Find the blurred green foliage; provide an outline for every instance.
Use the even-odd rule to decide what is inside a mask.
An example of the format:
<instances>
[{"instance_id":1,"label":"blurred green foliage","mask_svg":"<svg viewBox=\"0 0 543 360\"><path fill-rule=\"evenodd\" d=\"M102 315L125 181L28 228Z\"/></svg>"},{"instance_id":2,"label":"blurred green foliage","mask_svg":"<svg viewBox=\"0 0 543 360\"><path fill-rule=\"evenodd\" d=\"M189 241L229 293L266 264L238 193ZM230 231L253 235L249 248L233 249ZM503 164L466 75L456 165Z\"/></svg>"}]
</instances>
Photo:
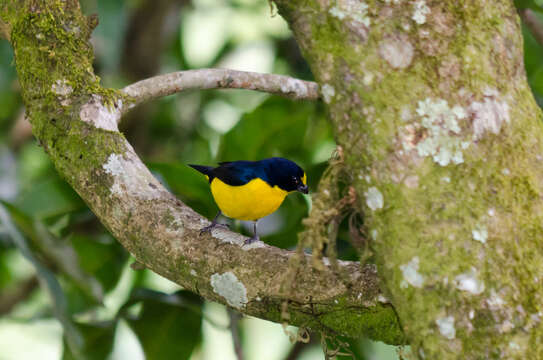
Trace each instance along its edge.
<instances>
[{"instance_id":1,"label":"blurred green foliage","mask_svg":"<svg viewBox=\"0 0 543 360\"><path fill-rule=\"evenodd\" d=\"M62 359L106 359L114 348L120 320L127 323L147 359L188 359L207 345L202 335L203 302L200 298L159 281L146 270L127 276L130 256L112 237L78 196L57 174L47 156L32 137L22 118L23 109L10 46L6 41L0 41L0 197L7 221L14 225L14 231L0 221L0 319L14 317L30 322L36 319L59 318L68 331L63 341ZM213 164L222 161L282 156L298 162L307 171L310 189L314 190L334 148L334 138L321 103L296 102L247 91L228 90L183 93L142 106L123 121L122 130L157 178L188 205L204 216L213 217L217 210L205 179L185 164ZM95 69L106 86L121 87L135 80L158 73L201 67L231 67L247 70L285 74L311 80L311 74L283 20L272 14L267 0L159 0L81 0L84 12L99 14L100 23L92 36L96 54ZM303 217L307 215L310 205L308 198L296 193L288 197L278 212L266 220L266 243L285 248L294 248ZM543 49L524 26L526 74L538 103L543 104ZM395 359L395 348L360 339L343 339L349 343L355 358ZM37 276L44 287L29 289L15 306L2 308L2 298L17 292L28 279ZM338 244L340 257L354 259L357 255L348 244L348 228L343 223ZM543 23L540 0L516 0L517 8L532 8ZM19 259L23 256L31 262L31 268ZM134 29L147 28L140 36ZM151 32L151 41L144 37ZM158 15L159 21L149 21Z\"/></svg>"}]
</instances>

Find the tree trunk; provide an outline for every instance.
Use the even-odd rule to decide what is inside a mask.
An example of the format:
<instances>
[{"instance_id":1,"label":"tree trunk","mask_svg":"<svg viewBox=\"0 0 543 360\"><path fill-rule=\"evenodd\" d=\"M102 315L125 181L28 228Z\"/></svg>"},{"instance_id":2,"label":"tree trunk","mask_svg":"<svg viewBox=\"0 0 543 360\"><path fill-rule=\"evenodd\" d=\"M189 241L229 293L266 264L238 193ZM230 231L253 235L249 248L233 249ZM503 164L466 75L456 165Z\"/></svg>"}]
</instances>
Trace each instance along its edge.
<instances>
[{"instance_id":1,"label":"tree trunk","mask_svg":"<svg viewBox=\"0 0 543 360\"><path fill-rule=\"evenodd\" d=\"M395 308L415 354L432 359L475 359L488 358L543 359L543 245L543 154L541 113L533 98L525 77L519 21L511 0L441 1L275 0L282 15L287 19L328 103L337 141L343 148L364 215L378 261L378 273Z\"/></svg>"}]
</instances>

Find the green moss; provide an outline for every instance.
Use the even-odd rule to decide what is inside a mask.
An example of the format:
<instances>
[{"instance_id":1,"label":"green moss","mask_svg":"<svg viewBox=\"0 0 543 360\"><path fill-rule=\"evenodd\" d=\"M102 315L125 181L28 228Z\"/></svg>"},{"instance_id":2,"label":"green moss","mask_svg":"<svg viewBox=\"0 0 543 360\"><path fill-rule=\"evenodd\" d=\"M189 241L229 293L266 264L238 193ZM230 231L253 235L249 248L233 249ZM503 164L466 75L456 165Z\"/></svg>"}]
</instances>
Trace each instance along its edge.
<instances>
[{"instance_id":1,"label":"green moss","mask_svg":"<svg viewBox=\"0 0 543 360\"><path fill-rule=\"evenodd\" d=\"M378 341L382 341L388 344L398 345L405 344L405 338L403 333L399 331L400 327L397 316L391 306L379 304L369 309L355 312L350 309L346 309L338 305L338 311L330 311L320 317L321 323L325 326L332 329L339 334L354 337L361 334L371 339Z\"/></svg>"},{"instance_id":2,"label":"green moss","mask_svg":"<svg viewBox=\"0 0 543 360\"><path fill-rule=\"evenodd\" d=\"M542 173L543 136L541 114L530 93L522 71L522 39L511 1L465 3L452 1L426 1L433 11L424 25L417 25L411 20L412 2L402 2L398 5L370 2L371 23L367 39L361 39L347 17L340 20L327 13L332 3L314 2L285 13L317 79L333 87L336 95L330 100L329 108L338 143L343 146L360 200L359 208L365 208L364 194L370 186L376 186L385 198L383 210L365 212L365 225L378 233L374 246L380 275L388 289L390 298L414 347L422 346L428 358L453 359L463 349L470 355L484 352L490 347L503 357L516 358L509 353L509 340L529 337L521 329L529 323L528 315L542 311L543 289L538 281L543 263L543 250L538 242L543 238ZM462 123L461 138L471 144L464 152L464 164L441 167L430 158L419 159L400 153L399 134L404 125L421 123L416 113L417 102L427 98L447 100L450 106L458 105L467 110L473 101L484 102L483 94L488 88L498 90L498 100L509 104L511 123L503 125L499 135L488 133L477 142L473 141L472 118ZM415 50L412 63L406 69L394 69L380 55L382 40L399 33L407 37ZM479 296L455 289L454 278L474 267L486 291ZM422 289L400 286L405 279L399 267L416 256L420 259L420 272L426 280ZM450 341L439 333L435 319L449 315L455 318L456 340ZM483 223L490 232L486 245L472 239L472 230ZM504 304L488 313L487 302L492 289L500 292ZM528 349L535 358L540 358L543 348L539 342L533 342ZM417 184L410 188L403 183L406 176L416 177ZM412 115L406 121L400 120L404 108ZM541 335L543 327L539 321L532 331ZM363 81L367 74L374 76L371 83ZM470 310L475 311L473 322L467 316ZM303 35L309 27L312 36ZM509 330L507 321L516 324ZM369 185L364 179L370 177Z\"/></svg>"},{"instance_id":3,"label":"green moss","mask_svg":"<svg viewBox=\"0 0 543 360\"><path fill-rule=\"evenodd\" d=\"M102 165L110 154L124 152L123 137L120 133L96 129L81 121L76 121L81 107L94 95L100 95L106 104L112 104L119 96L117 91L102 88L92 70L93 53L92 47L88 41L91 31L87 19L79 12L77 2L62 2L26 1L23 8L9 12L7 16L12 27L11 39L14 47L16 66L24 100L27 105L27 113L32 124L34 133L44 148L49 154L58 170L70 183L82 173L89 177L93 169ZM69 89L64 93L55 93L55 87L60 84Z\"/></svg>"}]
</instances>

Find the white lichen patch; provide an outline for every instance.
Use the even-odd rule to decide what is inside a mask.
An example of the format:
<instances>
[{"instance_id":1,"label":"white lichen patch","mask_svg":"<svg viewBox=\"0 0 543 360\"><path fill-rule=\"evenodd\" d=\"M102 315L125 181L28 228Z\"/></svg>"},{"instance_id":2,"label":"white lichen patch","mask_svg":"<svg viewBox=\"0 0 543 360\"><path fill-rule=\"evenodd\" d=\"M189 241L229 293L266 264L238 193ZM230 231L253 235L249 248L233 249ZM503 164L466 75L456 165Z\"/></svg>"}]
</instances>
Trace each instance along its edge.
<instances>
[{"instance_id":1,"label":"white lichen patch","mask_svg":"<svg viewBox=\"0 0 543 360\"><path fill-rule=\"evenodd\" d=\"M335 91L334 87L328 84L323 84L321 88L321 92L324 100L328 105L330 103L332 99L335 95Z\"/></svg>"},{"instance_id":2,"label":"white lichen patch","mask_svg":"<svg viewBox=\"0 0 543 360\"><path fill-rule=\"evenodd\" d=\"M366 193L365 195L366 197L366 203L369 208L374 211L383 208L384 204L384 199L382 193L375 187L370 187Z\"/></svg>"},{"instance_id":3,"label":"white lichen patch","mask_svg":"<svg viewBox=\"0 0 543 360\"><path fill-rule=\"evenodd\" d=\"M51 91L57 95L63 97L65 97L69 95L73 92L73 88L68 82L65 78L61 80L59 79L54 82L51 87Z\"/></svg>"},{"instance_id":4,"label":"white lichen patch","mask_svg":"<svg viewBox=\"0 0 543 360\"><path fill-rule=\"evenodd\" d=\"M472 230L472 235L473 239L482 243L485 244L487 240L488 236L488 231L485 225L479 224L478 224L475 229Z\"/></svg>"},{"instance_id":5,"label":"white lichen patch","mask_svg":"<svg viewBox=\"0 0 543 360\"><path fill-rule=\"evenodd\" d=\"M422 140L418 142L415 146L419 156L423 157L427 156L431 156L435 162L442 166L445 166L451 163L456 164L464 163L463 152L471 144L460 137L461 129L458 121L465 119L467 115L463 108L459 106L450 107L445 99L432 99L428 98L423 101L419 101L416 111L418 115L422 118L421 125L426 131ZM408 142L402 138L403 149L407 151L413 147L413 139Z\"/></svg>"},{"instance_id":6,"label":"white lichen patch","mask_svg":"<svg viewBox=\"0 0 543 360\"><path fill-rule=\"evenodd\" d=\"M477 272L475 268L472 267L470 271L456 276L454 281L455 287L459 290L468 292L477 295L481 294L485 288L484 282L479 279Z\"/></svg>"},{"instance_id":7,"label":"white lichen patch","mask_svg":"<svg viewBox=\"0 0 543 360\"><path fill-rule=\"evenodd\" d=\"M483 102L472 102L468 109L473 119L473 136L474 140L478 140L482 138L485 133L489 132L493 134L499 134L503 124L510 122L509 107L507 102L498 100L500 97L498 91L494 89L488 89L483 93Z\"/></svg>"},{"instance_id":8,"label":"white lichen patch","mask_svg":"<svg viewBox=\"0 0 543 360\"><path fill-rule=\"evenodd\" d=\"M329 13L340 20L347 18L354 20L362 24L367 27L371 26L370 25L370 19L368 16L368 6L365 2L358 0L337 0L335 6L330 7Z\"/></svg>"},{"instance_id":9,"label":"white lichen patch","mask_svg":"<svg viewBox=\"0 0 543 360\"><path fill-rule=\"evenodd\" d=\"M368 72L369 73L365 73L362 80L364 85L369 86L373 83L374 75L372 73Z\"/></svg>"},{"instance_id":10,"label":"white lichen patch","mask_svg":"<svg viewBox=\"0 0 543 360\"><path fill-rule=\"evenodd\" d=\"M102 98L97 95L93 95L90 101L85 104L81 107L80 114L81 120L86 122L97 128L99 128L111 131L118 131L117 124L120 119L121 114L122 102L120 99L115 106L107 106L102 103Z\"/></svg>"},{"instance_id":11,"label":"white lichen patch","mask_svg":"<svg viewBox=\"0 0 543 360\"><path fill-rule=\"evenodd\" d=\"M246 250L245 251L253 249L264 248L266 247L265 243L261 241L255 241L249 244L243 244L242 246L242 250Z\"/></svg>"},{"instance_id":12,"label":"white lichen patch","mask_svg":"<svg viewBox=\"0 0 543 360\"><path fill-rule=\"evenodd\" d=\"M439 332L446 338L450 340L454 339L456 334L455 325L455 320L453 316L446 316L448 317L439 318L435 321L438 327Z\"/></svg>"},{"instance_id":13,"label":"white lichen patch","mask_svg":"<svg viewBox=\"0 0 543 360\"><path fill-rule=\"evenodd\" d=\"M330 14L334 17L338 18L339 20L343 20L346 16L347 14L341 10L340 9L338 6L333 6L329 11Z\"/></svg>"},{"instance_id":14,"label":"white lichen patch","mask_svg":"<svg viewBox=\"0 0 543 360\"><path fill-rule=\"evenodd\" d=\"M263 248L267 245L261 241L256 241L249 244L245 244L246 237L240 234L234 233L228 229L224 227L216 227L212 229L211 234L216 239L225 244L230 244L239 246L242 250L246 251L254 249ZM198 230L205 226L209 226L210 222L204 222L193 228L193 230Z\"/></svg>"},{"instance_id":15,"label":"white lichen patch","mask_svg":"<svg viewBox=\"0 0 543 360\"><path fill-rule=\"evenodd\" d=\"M107 162L102 166L105 172L113 177L113 183L110 189L111 194L116 195L121 197L125 194L147 200L155 199L161 197L162 185L156 180L145 166L132 151L127 151L124 155L112 153L108 158Z\"/></svg>"},{"instance_id":16,"label":"white lichen patch","mask_svg":"<svg viewBox=\"0 0 543 360\"><path fill-rule=\"evenodd\" d=\"M421 25L425 23L426 21L426 17L430 12L430 8L426 5L426 1L424 0L418 0L413 3L413 11L412 18L417 24Z\"/></svg>"},{"instance_id":17,"label":"white lichen patch","mask_svg":"<svg viewBox=\"0 0 543 360\"><path fill-rule=\"evenodd\" d=\"M408 67L412 61L414 53L414 48L406 35L402 34L401 35L384 39L379 46L379 55L392 67L396 69L402 69Z\"/></svg>"},{"instance_id":18,"label":"white lichen patch","mask_svg":"<svg viewBox=\"0 0 543 360\"><path fill-rule=\"evenodd\" d=\"M390 303L390 300L383 295L381 294L380 293L377 300L381 303Z\"/></svg>"},{"instance_id":19,"label":"white lichen patch","mask_svg":"<svg viewBox=\"0 0 543 360\"><path fill-rule=\"evenodd\" d=\"M418 256L415 256L406 264L400 266L400 270L401 270L405 281L412 286L417 288L421 288L424 284L425 279L423 275L418 272L420 263Z\"/></svg>"},{"instance_id":20,"label":"white lichen patch","mask_svg":"<svg viewBox=\"0 0 543 360\"><path fill-rule=\"evenodd\" d=\"M222 274L215 273L211 276L210 283L214 292L223 297L230 306L240 309L244 307L248 303L247 295L247 291L243 283L231 272L226 272Z\"/></svg>"},{"instance_id":21,"label":"white lichen patch","mask_svg":"<svg viewBox=\"0 0 543 360\"><path fill-rule=\"evenodd\" d=\"M490 296L486 301L487 304L490 309L494 311L499 310L505 305L505 302L499 294L493 289L491 289L490 292Z\"/></svg>"},{"instance_id":22,"label":"white lichen patch","mask_svg":"<svg viewBox=\"0 0 543 360\"><path fill-rule=\"evenodd\" d=\"M299 97L303 98L307 96L309 92L308 87L304 81L292 78L289 77L285 80L281 82L280 88L283 93L288 94L295 94Z\"/></svg>"}]
</instances>

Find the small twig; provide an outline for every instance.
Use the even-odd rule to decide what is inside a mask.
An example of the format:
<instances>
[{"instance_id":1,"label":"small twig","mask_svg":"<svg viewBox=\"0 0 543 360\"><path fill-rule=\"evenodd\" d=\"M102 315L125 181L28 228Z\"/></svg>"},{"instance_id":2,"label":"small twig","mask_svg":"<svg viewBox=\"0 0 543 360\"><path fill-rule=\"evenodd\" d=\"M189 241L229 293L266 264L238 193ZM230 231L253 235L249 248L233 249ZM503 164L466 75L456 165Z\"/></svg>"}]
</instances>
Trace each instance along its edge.
<instances>
[{"instance_id":1,"label":"small twig","mask_svg":"<svg viewBox=\"0 0 543 360\"><path fill-rule=\"evenodd\" d=\"M8 313L19 303L26 300L34 291L39 285L38 278L35 276L31 276L31 277L22 282L17 288L12 291L5 294L0 297L0 316Z\"/></svg>"},{"instance_id":2,"label":"small twig","mask_svg":"<svg viewBox=\"0 0 543 360\"><path fill-rule=\"evenodd\" d=\"M122 89L121 92L131 97L132 103L122 109L124 114L134 107L149 100L187 90L196 89L244 89L265 92L280 95L295 100L316 100L320 97L318 83L291 78L287 76L223 69L199 69L171 73L157 76L134 83Z\"/></svg>"},{"instance_id":3,"label":"small twig","mask_svg":"<svg viewBox=\"0 0 543 360\"><path fill-rule=\"evenodd\" d=\"M539 19L535 13L530 9L523 9L519 12L522 19L538 43L543 47L543 23Z\"/></svg>"},{"instance_id":4,"label":"small twig","mask_svg":"<svg viewBox=\"0 0 543 360\"><path fill-rule=\"evenodd\" d=\"M229 308L227 309L230 320L229 330L231 331L235 354L238 360L244 360L243 352L240 335L239 323L241 316L239 313Z\"/></svg>"}]
</instances>

